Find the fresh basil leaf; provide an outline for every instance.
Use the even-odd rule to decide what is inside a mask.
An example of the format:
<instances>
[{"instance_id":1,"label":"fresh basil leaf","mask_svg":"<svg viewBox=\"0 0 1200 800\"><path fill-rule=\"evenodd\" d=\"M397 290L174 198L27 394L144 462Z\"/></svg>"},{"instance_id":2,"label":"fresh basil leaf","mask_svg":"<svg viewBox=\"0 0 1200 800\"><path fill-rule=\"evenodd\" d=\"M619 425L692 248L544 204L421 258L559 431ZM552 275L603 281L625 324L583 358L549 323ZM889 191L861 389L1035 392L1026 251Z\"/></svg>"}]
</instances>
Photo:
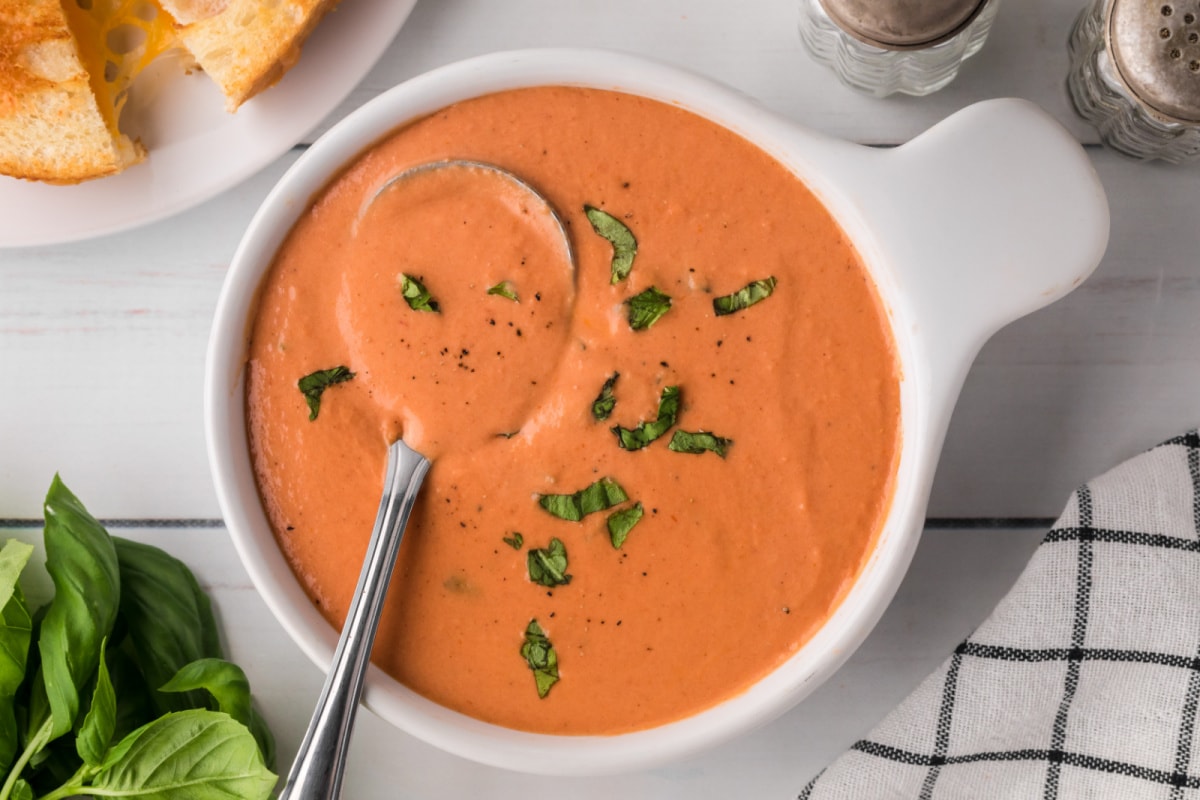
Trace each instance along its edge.
<instances>
[{"instance_id":1,"label":"fresh basil leaf","mask_svg":"<svg viewBox=\"0 0 1200 800\"><path fill-rule=\"evenodd\" d=\"M10 800L35 800L35 795L33 790L29 783L22 778L17 778L13 785L9 796Z\"/></svg>"},{"instance_id":2,"label":"fresh basil leaf","mask_svg":"<svg viewBox=\"0 0 1200 800\"><path fill-rule=\"evenodd\" d=\"M256 709L252 707L249 721L247 726L259 747L265 766L272 771L275 769L276 757L276 742L268 724Z\"/></svg>"},{"instance_id":3,"label":"fresh basil leaf","mask_svg":"<svg viewBox=\"0 0 1200 800\"><path fill-rule=\"evenodd\" d=\"M641 502L637 502L634 506L616 511L609 515L606 521L611 543L614 548L621 548L629 533L640 521L644 515L644 510Z\"/></svg>"},{"instance_id":4,"label":"fresh basil leaf","mask_svg":"<svg viewBox=\"0 0 1200 800\"><path fill-rule=\"evenodd\" d=\"M707 451L715 452L721 459L725 457L728 447L732 444L732 440L717 436L711 433L702 431L692 432L676 430L668 446L671 451L693 454L701 454Z\"/></svg>"},{"instance_id":5,"label":"fresh basil leaf","mask_svg":"<svg viewBox=\"0 0 1200 800\"><path fill-rule=\"evenodd\" d=\"M439 305L419 280L405 274L401 273L401 294L410 308L415 311L436 313L440 311Z\"/></svg>"},{"instance_id":6,"label":"fresh basil leaf","mask_svg":"<svg viewBox=\"0 0 1200 800\"><path fill-rule=\"evenodd\" d=\"M604 421L610 416L615 406L616 401L613 388L619 376L619 372L614 372L604 383L598 395L592 404L591 411L593 418L597 421Z\"/></svg>"},{"instance_id":7,"label":"fresh basil leaf","mask_svg":"<svg viewBox=\"0 0 1200 800\"><path fill-rule=\"evenodd\" d=\"M127 734L151 721L159 714L153 703L152 694L130 651L127 640L125 647L110 648L108 654L108 670L115 694L121 701L117 704L113 735L114 740L123 739Z\"/></svg>"},{"instance_id":8,"label":"fresh basil leaf","mask_svg":"<svg viewBox=\"0 0 1200 800\"><path fill-rule=\"evenodd\" d=\"M680 406L681 396L678 386L666 386L661 393L656 420L641 423L633 429L616 426L611 429L617 438L620 448L628 450L635 450L643 448L664 434L675 425Z\"/></svg>"},{"instance_id":9,"label":"fresh basil leaf","mask_svg":"<svg viewBox=\"0 0 1200 800\"><path fill-rule=\"evenodd\" d=\"M519 652L533 672L539 698L544 698L559 679L559 675L557 654L547 636L535 619L531 619L525 632L524 641Z\"/></svg>"},{"instance_id":10,"label":"fresh basil leaf","mask_svg":"<svg viewBox=\"0 0 1200 800\"><path fill-rule=\"evenodd\" d=\"M519 550L522 548L524 541L523 535L519 532L514 532L512 536L503 537L503 541L515 550Z\"/></svg>"},{"instance_id":11,"label":"fresh basil leaf","mask_svg":"<svg viewBox=\"0 0 1200 800\"><path fill-rule=\"evenodd\" d=\"M111 632L117 613L117 604L121 591L116 552L110 536L56 475L53 480L44 503L46 566L55 586L55 594L42 623L38 640L45 688L53 724L50 738L54 739L72 729L80 709L80 693L96 672L103 641Z\"/></svg>"},{"instance_id":12,"label":"fresh basil leaf","mask_svg":"<svg viewBox=\"0 0 1200 800\"><path fill-rule=\"evenodd\" d=\"M356 376L346 366L338 366L328 369L318 370L303 377L298 381L298 387L305 398L309 411L309 421L316 420L319 412L322 394L330 386L347 381Z\"/></svg>"},{"instance_id":13,"label":"fresh basil leaf","mask_svg":"<svg viewBox=\"0 0 1200 800\"><path fill-rule=\"evenodd\" d=\"M108 750L114 733L116 718L116 695L108 673L105 655L107 639L101 642L101 656L98 663L97 675L90 706L76 737L76 751L84 763L92 767L98 767L102 762Z\"/></svg>"},{"instance_id":14,"label":"fresh basil leaf","mask_svg":"<svg viewBox=\"0 0 1200 800\"><path fill-rule=\"evenodd\" d=\"M153 689L169 682L183 666L201 659L222 657L217 628L209 600L186 565L158 548L115 537L121 580L120 614L128 631L131 652L149 687ZM179 693L153 692L152 697L159 712L208 707L208 696L203 691Z\"/></svg>"},{"instance_id":15,"label":"fresh basil leaf","mask_svg":"<svg viewBox=\"0 0 1200 800\"><path fill-rule=\"evenodd\" d=\"M671 297L652 286L625 301L628 309L627 314L628 323L633 330L643 330L649 328L671 308Z\"/></svg>"},{"instance_id":16,"label":"fresh basil leaf","mask_svg":"<svg viewBox=\"0 0 1200 800\"><path fill-rule=\"evenodd\" d=\"M598 480L587 487L572 494L539 495L539 505L551 515L569 521L579 521L588 514L606 509L625 501L628 497L622 487L615 481L606 477Z\"/></svg>"},{"instance_id":17,"label":"fresh basil leaf","mask_svg":"<svg viewBox=\"0 0 1200 800\"><path fill-rule=\"evenodd\" d=\"M777 283L776 278L772 276L765 279L754 281L736 292L713 299L713 308L717 316L728 315L749 307L765 299L771 295Z\"/></svg>"},{"instance_id":18,"label":"fresh basil leaf","mask_svg":"<svg viewBox=\"0 0 1200 800\"><path fill-rule=\"evenodd\" d=\"M0 550L0 609L4 606L17 588L19 576L25 567L34 550L33 546L15 539L8 539Z\"/></svg>"},{"instance_id":19,"label":"fresh basil leaf","mask_svg":"<svg viewBox=\"0 0 1200 800\"><path fill-rule=\"evenodd\" d=\"M251 700L249 683L242 669L233 663L217 658L205 658L185 664L159 691L169 693L180 693L199 690L206 691L216 702L218 710L228 714L244 726L250 720Z\"/></svg>"},{"instance_id":20,"label":"fresh basil leaf","mask_svg":"<svg viewBox=\"0 0 1200 800\"><path fill-rule=\"evenodd\" d=\"M228 714L242 724L246 726L254 733L265 761L269 766L273 758L274 742L269 730L252 708L250 686L243 670L235 664L219 658L204 658L183 666L169 682L160 688L160 692L177 693L202 690L210 694L217 704L217 710ZM255 734L255 724L261 729Z\"/></svg>"},{"instance_id":21,"label":"fresh basil leaf","mask_svg":"<svg viewBox=\"0 0 1200 800\"><path fill-rule=\"evenodd\" d=\"M32 621L17 580L33 551L33 546L10 538L0 551L0 661L0 774L4 773L11 764L20 745L20 732L16 712L16 697L26 679L26 670L32 633Z\"/></svg>"},{"instance_id":22,"label":"fresh basil leaf","mask_svg":"<svg viewBox=\"0 0 1200 800\"><path fill-rule=\"evenodd\" d=\"M572 576L566 573L568 566L568 560L565 547L559 539L553 537L547 549L531 549L527 555L527 567L530 580L534 583L549 587L564 585L571 583Z\"/></svg>"},{"instance_id":23,"label":"fresh basil leaf","mask_svg":"<svg viewBox=\"0 0 1200 800\"><path fill-rule=\"evenodd\" d=\"M519 302L518 295L512 287L511 283L507 281L502 281L487 289L487 295L498 295L515 302Z\"/></svg>"},{"instance_id":24,"label":"fresh basil leaf","mask_svg":"<svg viewBox=\"0 0 1200 800\"><path fill-rule=\"evenodd\" d=\"M613 254L610 265L611 277L610 284L616 284L630 274L637 251L637 241L630 229L614 216L602 210L585 204L584 211L595 232L610 242L613 248Z\"/></svg>"},{"instance_id":25,"label":"fresh basil leaf","mask_svg":"<svg viewBox=\"0 0 1200 800\"><path fill-rule=\"evenodd\" d=\"M196 709L167 714L130 734L115 746L85 792L107 797L136 797L142 800L226 800L237 797L246 800L267 800L278 779L265 765L258 746L247 728L224 713Z\"/></svg>"}]
</instances>

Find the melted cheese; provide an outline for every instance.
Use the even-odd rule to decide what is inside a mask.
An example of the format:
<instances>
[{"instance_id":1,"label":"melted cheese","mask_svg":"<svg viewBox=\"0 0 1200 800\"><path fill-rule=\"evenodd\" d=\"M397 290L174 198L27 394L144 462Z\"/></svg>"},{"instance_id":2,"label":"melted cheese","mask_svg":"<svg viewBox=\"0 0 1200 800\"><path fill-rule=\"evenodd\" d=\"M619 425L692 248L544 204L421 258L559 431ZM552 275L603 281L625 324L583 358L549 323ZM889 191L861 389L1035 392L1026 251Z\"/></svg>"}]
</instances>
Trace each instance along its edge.
<instances>
[{"instance_id":1,"label":"melted cheese","mask_svg":"<svg viewBox=\"0 0 1200 800\"><path fill-rule=\"evenodd\" d=\"M127 97L128 89L135 79L154 59L177 44L175 28L169 16L148 0L63 0L64 10L77 45L81 62L88 71L90 83L111 134L118 137L118 122Z\"/></svg>"}]
</instances>

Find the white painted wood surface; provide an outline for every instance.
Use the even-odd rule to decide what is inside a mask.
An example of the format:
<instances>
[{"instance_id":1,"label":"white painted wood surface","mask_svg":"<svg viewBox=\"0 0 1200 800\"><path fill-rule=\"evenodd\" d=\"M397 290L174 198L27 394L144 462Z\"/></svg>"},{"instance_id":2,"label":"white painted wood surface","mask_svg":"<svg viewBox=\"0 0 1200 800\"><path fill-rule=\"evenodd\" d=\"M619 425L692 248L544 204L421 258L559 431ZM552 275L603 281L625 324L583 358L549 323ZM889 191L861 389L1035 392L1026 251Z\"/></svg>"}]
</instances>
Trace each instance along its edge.
<instances>
[{"instance_id":1,"label":"white painted wood surface","mask_svg":"<svg viewBox=\"0 0 1200 800\"><path fill-rule=\"evenodd\" d=\"M1064 300L1005 329L986 346L971 372L950 428L929 514L969 519L1054 517L1076 485L1162 439L1200 423L1200 170L1135 163L1098 146L1094 132L1074 116L1065 93L1066 37L1081 0L1005 0L988 44L947 89L928 98L870 99L845 89L800 50L793 0L563 3L546 0L422 0L382 62L322 127L407 77L460 58L519 46L591 46L617 48L660 58L725 81L775 110L819 130L864 143L897 144L972 101L1009 94L1038 101L1085 143L1110 196L1113 224L1110 251L1092 279ZM40 517L40 498L57 470L100 517L168 521L165 526L114 530L164 546L191 563L216 599L234 657L246 667L287 759L297 743L321 680L254 594L222 527L177 527L175 521L219 517L204 455L200 382L209 323L227 263L253 210L297 155L295 150L244 184L175 218L134 231L83 243L0 253L0 520L31 520ZM785 797L794 795L819 767L868 729L981 620L1018 574L1041 531L1024 529L939 529L927 533L913 570L880 627L845 668L809 701L764 730L670 769L626 777L552 782L478 767L431 750L365 713L354 746L346 797L514 797L553 790L563 797ZM37 538L34 529L8 523L16 536Z\"/></svg>"}]
</instances>

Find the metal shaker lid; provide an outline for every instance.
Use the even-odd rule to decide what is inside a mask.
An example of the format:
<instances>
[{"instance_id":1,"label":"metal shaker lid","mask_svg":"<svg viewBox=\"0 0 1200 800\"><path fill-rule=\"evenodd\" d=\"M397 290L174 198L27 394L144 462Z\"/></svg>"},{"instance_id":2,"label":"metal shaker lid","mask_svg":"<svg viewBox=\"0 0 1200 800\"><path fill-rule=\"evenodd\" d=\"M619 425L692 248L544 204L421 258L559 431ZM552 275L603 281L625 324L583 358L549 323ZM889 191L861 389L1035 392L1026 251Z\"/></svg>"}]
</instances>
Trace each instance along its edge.
<instances>
[{"instance_id":1,"label":"metal shaker lid","mask_svg":"<svg viewBox=\"0 0 1200 800\"><path fill-rule=\"evenodd\" d=\"M988 0L819 0L830 18L852 36L868 44L885 49L913 49L930 46L951 37L968 24L983 7Z\"/></svg>"},{"instance_id":2,"label":"metal shaker lid","mask_svg":"<svg viewBox=\"0 0 1200 800\"><path fill-rule=\"evenodd\" d=\"M1106 28L1107 44L1113 62L1131 92L1152 109L1177 121L1200 122L1200 3L1196 0L1111 0Z\"/></svg>"}]
</instances>

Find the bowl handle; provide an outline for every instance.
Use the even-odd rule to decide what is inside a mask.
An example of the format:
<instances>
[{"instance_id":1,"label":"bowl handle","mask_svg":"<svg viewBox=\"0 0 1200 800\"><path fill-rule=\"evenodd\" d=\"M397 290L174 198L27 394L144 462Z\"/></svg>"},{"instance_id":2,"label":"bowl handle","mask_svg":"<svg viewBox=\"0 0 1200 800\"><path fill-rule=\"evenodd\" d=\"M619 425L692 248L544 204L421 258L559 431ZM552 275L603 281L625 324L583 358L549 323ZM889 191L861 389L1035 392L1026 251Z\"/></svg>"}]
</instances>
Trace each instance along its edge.
<instances>
[{"instance_id":1,"label":"bowl handle","mask_svg":"<svg viewBox=\"0 0 1200 800\"><path fill-rule=\"evenodd\" d=\"M932 384L950 393L944 399L952 403L972 360L987 339L1000 327L1061 297L1082 282L1099 264L1108 240L1109 214L1103 188L1084 149L1061 125L1034 104L1016 98L981 102L958 112L906 144L889 150L849 146L830 160L832 181L848 189L849 212L858 218L895 276L904 310L898 321L911 326L917 344L933 371Z\"/></svg>"}]
</instances>

